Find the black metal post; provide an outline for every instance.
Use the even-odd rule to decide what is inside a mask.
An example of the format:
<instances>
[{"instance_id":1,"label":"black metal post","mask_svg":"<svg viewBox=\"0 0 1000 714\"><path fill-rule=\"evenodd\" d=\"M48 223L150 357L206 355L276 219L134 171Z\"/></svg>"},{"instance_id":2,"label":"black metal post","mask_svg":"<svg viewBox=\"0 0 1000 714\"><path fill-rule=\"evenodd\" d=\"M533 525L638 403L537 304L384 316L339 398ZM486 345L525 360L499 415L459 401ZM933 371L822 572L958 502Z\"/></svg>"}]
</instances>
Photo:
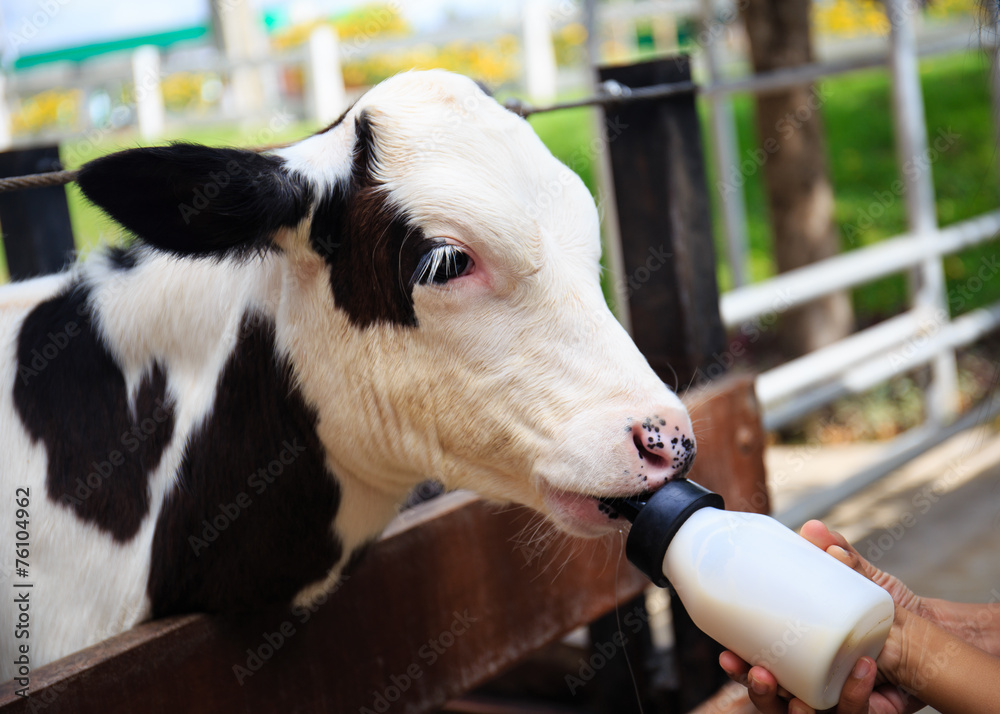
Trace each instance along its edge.
<instances>
[{"instance_id":1,"label":"black metal post","mask_svg":"<svg viewBox=\"0 0 1000 714\"><path fill-rule=\"evenodd\" d=\"M606 107L609 149L616 195L634 340L664 382L686 388L725 346L725 336L718 310L718 294L710 212L699 126L693 90L667 98ZM691 80L689 59L683 56L626 66L601 68L599 77L632 88Z\"/></svg>"},{"instance_id":2,"label":"black metal post","mask_svg":"<svg viewBox=\"0 0 1000 714\"><path fill-rule=\"evenodd\" d=\"M59 185L54 187L24 189L0 194L0 226L11 279L21 279L59 271L72 259L75 248L65 189ZM14 150L0 153L0 178L60 170L58 145Z\"/></svg>"}]
</instances>

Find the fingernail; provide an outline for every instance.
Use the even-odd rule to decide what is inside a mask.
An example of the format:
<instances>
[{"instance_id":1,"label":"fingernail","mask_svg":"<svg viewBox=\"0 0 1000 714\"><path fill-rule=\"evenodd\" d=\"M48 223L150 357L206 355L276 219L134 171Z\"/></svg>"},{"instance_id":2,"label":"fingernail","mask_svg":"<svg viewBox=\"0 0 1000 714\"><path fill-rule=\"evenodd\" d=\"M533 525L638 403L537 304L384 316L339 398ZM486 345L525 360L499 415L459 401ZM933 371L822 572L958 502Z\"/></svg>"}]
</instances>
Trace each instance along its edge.
<instances>
[{"instance_id":1,"label":"fingernail","mask_svg":"<svg viewBox=\"0 0 1000 714\"><path fill-rule=\"evenodd\" d=\"M861 680L865 679L870 674L872 665L870 661L866 658L861 658L856 664L851 675L856 679Z\"/></svg>"},{"instance_id":2,"label":"fingernail","mask_svg":"<svg viewBox=\"0 0 1000 714\"><path fill-rule=\"evenodd\" d=\"M756 694L763 695L767 693L767 687L764 683L757 680L751 675L748 675L748 681L750 689Z\"/></svg>"},{"instance_id":3,"label":"fingernail","mask_svg":"<svg viewBox=\"0 0 1000 714\"><path fill-rule=\"evenodd\" d=\"M847 560L849 557L847 551L841 547L836 545L828 547L827 552L828 554L840 560Z\"/></svg>"}]
</instances>

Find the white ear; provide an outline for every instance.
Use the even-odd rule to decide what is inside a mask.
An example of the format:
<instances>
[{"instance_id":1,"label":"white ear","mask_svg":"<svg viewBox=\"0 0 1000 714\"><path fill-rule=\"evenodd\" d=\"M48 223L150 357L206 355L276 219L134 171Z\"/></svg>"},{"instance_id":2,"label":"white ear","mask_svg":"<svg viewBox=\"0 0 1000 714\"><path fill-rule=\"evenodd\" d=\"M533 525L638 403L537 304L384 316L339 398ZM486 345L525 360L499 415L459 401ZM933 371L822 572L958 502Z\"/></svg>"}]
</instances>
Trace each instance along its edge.
<instances>
[{"instance_id":1,"label":"white ear","mask_svg":"<svg viewBox=\"0 0 1000 714\"><path fill-rule=\"evenodd\" d=\"M317 197L330 191L338 184L348 180L351 175L357 139L355 115L349 110L335 122L320 132L289 146L273 151L275 155L283 159L287 170L309 181L316 190Z\"/></svg>"}]
</instances>

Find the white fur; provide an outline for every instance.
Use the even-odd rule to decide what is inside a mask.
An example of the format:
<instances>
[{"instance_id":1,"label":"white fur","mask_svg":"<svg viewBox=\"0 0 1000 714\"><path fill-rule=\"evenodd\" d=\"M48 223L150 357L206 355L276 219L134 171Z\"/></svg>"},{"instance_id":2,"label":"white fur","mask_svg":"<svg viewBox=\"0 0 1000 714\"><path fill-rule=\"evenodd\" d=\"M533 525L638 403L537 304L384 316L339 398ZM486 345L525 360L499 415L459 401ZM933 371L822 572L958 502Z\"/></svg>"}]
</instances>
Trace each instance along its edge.
<instances>
[{"instance_id":1,"label":"white fur","mask_svg":"<svg viewBox=\"0 0 1000 714\"><path fill-rule=\"evenodd\" d=\"M472 274L444 285L418 285L412 290L418 328L376 324L359 330L335 304L326 266L308 244L309 220L274 237L281 250L248 261L176 258L147 247L133 270L114 271L100 254L74 269L92 288L92 304L102 336L134 390L155 359L163 365L177 410L174 436L151 479L152 509L136 537L122 546L45 496L46 453L42 443L32 447L12 404L18 329L32 306L59 291L69 274L0 289L0 482L0 533L12 534L14 488L31 488L32 643L34 667L127 628L150 615L146 587L153 530L163 498L175 487L178 464L189 435L210 415L219 374L234 346L241 316L250 308L274 318L279 349L289 358L305 400L319 412L318 431L346 503L335 524L347 552L382 530L410 489L428 476L500 501L519 501L546 513L565 529L590 534L607 531L577 516L593 505L585 496L643 491L630 428L655 413L690 435L690 424L678 399L655 375L605 305L599 286L599 229L596 208L581 181L549 153L524 121L503 109L467 79L440 71L402 74L371 90L337 127L276 152L291 170L311 181L319 195L349 176L358 113L367 110L374 126L378 176L392 204L430 236L467 251L476 262ZM12 676L14 610L7 582L0 582L0 682ZM334 572L299 595L304 602L337 579ZM647 484L671 475L663 468Z\"/></svg>"}]
</instances>

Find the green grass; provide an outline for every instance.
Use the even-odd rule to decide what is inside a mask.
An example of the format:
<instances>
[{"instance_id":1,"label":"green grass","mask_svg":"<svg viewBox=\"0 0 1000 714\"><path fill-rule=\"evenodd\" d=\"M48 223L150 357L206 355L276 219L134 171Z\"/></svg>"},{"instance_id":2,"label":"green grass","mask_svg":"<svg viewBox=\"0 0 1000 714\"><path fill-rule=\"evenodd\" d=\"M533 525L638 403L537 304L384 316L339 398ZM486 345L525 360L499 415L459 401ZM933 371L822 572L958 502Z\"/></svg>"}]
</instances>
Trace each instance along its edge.
<instances>
[{"instance_id":1,"label":"green grass","mask_svg":"<svg viewBox=\"0 0 1000 714\"><path fill-rule=\"evenodd\" d=\"M906 225L903 197L892 189L897 176L888 73L874 70L824 80L820 88L829 169L836 197L835 218L840 228L843 250L850 250L904 232ZM932 162L939 222L944 226L996 208L1000 191L997 168L1000 160L991 117L988 63L982 54L971 52L922 62L921 69L930 144L937 145ZM597 195L593 124L588 110L582 109L535 115L529 121L554 154L579 173L590 190ZM995 241L947 259L945 268L956 313L1000 299L1000 278L980 280L992 268L991 258L999 252ZM775 273L761 169L744 171L752 279L759 280ZM863 325L899 311L906 303L906 279L900 274L860 288L853 293L859 321ZM275 134L259 127L186 130L184 140L219 145L251 146L302 137L311 132L312 126L290 125ZM78 247L84 253L98 243L118 241L120 230L85 202L74 185L67 188L73 228ZM71 168L104 153L140 144L132 134L67 142L62 148L63 163ZM752 98L741 94L734 101L741 160L746 159L757 145ZM715 237L718 255L724 255L719 207L715 205ZM719 282L725 288L732 284L727 265L720 259ZM709 187L717 183L709 164ZM0 280L6 270L0 253Z\"/></svg>"},{"instance_id":2,"label":"green grass","mask_svg":"<svg viewBox=\"0 0 1000 714\"><path fill-rule=\"evenodd\" d=\"M835 194L835 217L845 252L906 231L906 208L898 183L888 72L872 70L825 80L820 87L829 171ZM923 61L920 65L939 225L947 225L996 208L998 204L998 155L990 107L988 63L981 53L969 53ZM956 313L1000 299L1000 279L981 286L975 276L985 261L998 252L994 241L946 259L945 268ZM759 280L774 273L762 172L747 176L746 194L752 277ZM906 279L899 274L859 288L854 293L855 308L862 325L897 312L907 303ZM734 103L742 159L757 145L752 100L744 95ZM716 220L716 245L722 250L721 222ZM955 296L975 289L974 299L958 301ZM731 285L727 270L721 269L720 284Z\"/></svg>"}]
</instances>

